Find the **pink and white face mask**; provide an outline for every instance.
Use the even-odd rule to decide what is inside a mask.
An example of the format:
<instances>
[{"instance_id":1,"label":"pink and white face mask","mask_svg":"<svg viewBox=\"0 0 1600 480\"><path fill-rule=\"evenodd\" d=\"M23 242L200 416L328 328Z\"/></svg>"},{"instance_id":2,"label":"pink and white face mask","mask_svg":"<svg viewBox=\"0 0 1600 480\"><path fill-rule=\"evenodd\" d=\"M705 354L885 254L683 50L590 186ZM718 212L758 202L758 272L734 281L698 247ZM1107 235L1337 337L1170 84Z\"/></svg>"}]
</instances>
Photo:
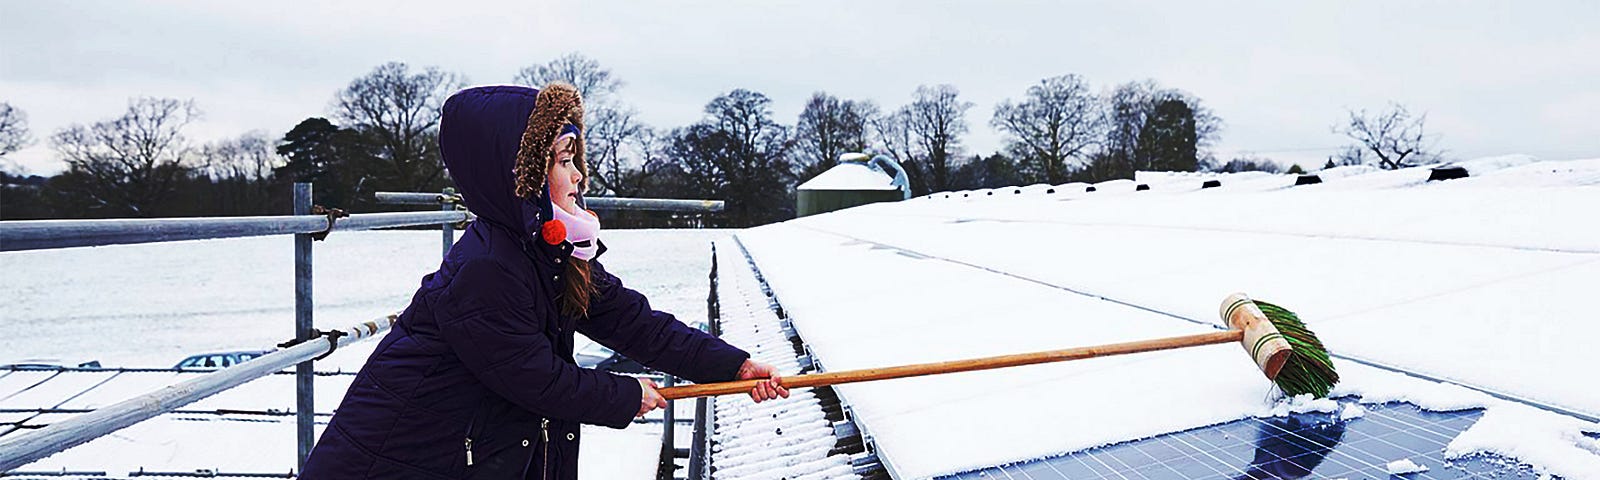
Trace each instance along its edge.
<instances>
[{"instance_id":1,"label":"pink and white face mask","mask_svg":"<svg viewBox=\"0 0 1600 480\"><path fill-rule=\"evenodd\" d=\"M587 261L595 257L598 250L598 233L600 229L599 219L588 211L580 210L576 214L567 212L558 205L551 204L554 219L560 221L564 224L566 232L566 240L575 246L571 256Z\"/></svg>"}]
</instances>

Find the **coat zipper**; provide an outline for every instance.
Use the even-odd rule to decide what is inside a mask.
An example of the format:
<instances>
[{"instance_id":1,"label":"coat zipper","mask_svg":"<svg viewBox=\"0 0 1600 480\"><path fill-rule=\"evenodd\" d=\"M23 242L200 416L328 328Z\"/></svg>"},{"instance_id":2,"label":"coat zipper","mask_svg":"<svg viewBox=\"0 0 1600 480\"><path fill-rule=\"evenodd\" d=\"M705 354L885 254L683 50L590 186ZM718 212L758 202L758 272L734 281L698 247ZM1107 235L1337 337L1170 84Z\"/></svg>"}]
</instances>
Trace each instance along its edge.
<instances>
[{"instance_id":1,"label":"coat zipper","mask_svg":"<svg viewBox=\"0 0 1600 480\"><path fill-rule=\"evenodd\" d=\"M543 462L541 478L549 478L549 474L550 464L548 456L549 440L549 433L548 429L549 423L549 419L542 419L541 426L541 432L543 443L542 450Z\"/></svg>"},{"instance_id":2,"label":"coat zipper","mask_svg":"<svg viewBox=\"0 0 1600 480\"><path fill-rule=\"evenodd\" d=\"M471 467L474 463L472 447L472 436L475 430L476 422L475 423L477 413L474 413L473 417L469 419L464 438L464 444L466 455L466 466Z\"/></svg>"}]
</instances>

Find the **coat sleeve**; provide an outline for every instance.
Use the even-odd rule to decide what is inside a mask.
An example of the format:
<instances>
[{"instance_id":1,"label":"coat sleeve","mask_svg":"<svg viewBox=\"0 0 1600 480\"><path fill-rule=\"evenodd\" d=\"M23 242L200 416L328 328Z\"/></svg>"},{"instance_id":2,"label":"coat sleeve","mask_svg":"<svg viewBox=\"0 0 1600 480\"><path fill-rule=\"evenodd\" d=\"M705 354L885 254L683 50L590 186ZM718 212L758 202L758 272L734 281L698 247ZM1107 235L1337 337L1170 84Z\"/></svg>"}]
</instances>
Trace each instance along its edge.
<instances>
[{"instance_id":1,"label":"coat sleeve","mask_svg":"<svg viewBox=\"0 0 1600 480\"><path fill-rule=\"evenodd\" d=\"M589 317L577 321L577 330L590 338L645 365L699 383L726 381L735 379L738 369L749 356L746 352L700 330L689 327L670 314L653 310L644 295L623 286L621 280L605 271L598 262L594 262L593 276L598 292L591 298Z\"/></svg>"},{"instance_id":2,"label":"coat sleeve","mask_svg":"<svg viewBox=\"0 0 1600 480\"><path fill-rule=\"evenodd\" d=\"M544 332L547 304L536 303L529 295L516 295L509 286L518 284L518 279L497 262L485 259L469 261L458 272L439 304L443 308L439 317L440 335L472 374L492 391L521 407L546 417L621 428L629 424L640 407L641 387L633 378L578 367L557 357L553 345Z\"/></svg>"}]
</instances>

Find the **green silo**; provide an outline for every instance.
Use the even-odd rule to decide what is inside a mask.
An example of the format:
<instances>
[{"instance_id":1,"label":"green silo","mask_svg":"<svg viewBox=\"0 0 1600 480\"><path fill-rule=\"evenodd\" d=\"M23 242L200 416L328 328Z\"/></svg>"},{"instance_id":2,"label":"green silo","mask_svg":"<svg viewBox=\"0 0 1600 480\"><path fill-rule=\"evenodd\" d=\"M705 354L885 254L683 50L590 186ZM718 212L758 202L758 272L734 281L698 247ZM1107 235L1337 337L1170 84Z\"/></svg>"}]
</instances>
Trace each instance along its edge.
<instances>
[{"instance_id":1,"label":"green silo","mask_svg":"<svg viewBox=\"0 0 1600 480\"><path fill-rule=\"evenodd\" d=\"M865 154L853 153L840 156L838 165L797 186L797 215L804 216L827 212L876 202L897 201L907 198L909 189L897 163L885 156L869 157Z\"/></svg>"}]
</instances>

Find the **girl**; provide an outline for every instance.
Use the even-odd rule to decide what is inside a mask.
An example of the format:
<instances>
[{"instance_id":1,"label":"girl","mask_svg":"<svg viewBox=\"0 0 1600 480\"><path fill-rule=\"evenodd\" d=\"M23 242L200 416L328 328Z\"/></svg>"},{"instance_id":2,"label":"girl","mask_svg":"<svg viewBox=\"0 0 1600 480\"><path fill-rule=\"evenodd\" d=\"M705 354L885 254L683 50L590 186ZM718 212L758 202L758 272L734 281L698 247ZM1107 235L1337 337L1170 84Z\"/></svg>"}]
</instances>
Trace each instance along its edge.
<instances>
[{"instance_id":1,"label":"girl","mask_svg":"<svg viewBox=\"0 0 1600 480\"><path fill-rule=\"evenodd\" d=\"M410 303L356 377L306 463L301 479L576 478L580 423L623 428L634 418L667 404L650 381L577 367L572 359L575 331L647 365L699 383L771 377L749 393L756 402L788 395L772 366L750 360L747 353L651 308L645 296L626 288L596 260L606 250L599 240L599 221L580 206L585 174L581 98L573 86L558 82L540 90L510 86L476 87L456 93L445 102L439 135L443 160L470 210L478 215L435 272L425 277Z\"/></svg>"}]
</instances>

